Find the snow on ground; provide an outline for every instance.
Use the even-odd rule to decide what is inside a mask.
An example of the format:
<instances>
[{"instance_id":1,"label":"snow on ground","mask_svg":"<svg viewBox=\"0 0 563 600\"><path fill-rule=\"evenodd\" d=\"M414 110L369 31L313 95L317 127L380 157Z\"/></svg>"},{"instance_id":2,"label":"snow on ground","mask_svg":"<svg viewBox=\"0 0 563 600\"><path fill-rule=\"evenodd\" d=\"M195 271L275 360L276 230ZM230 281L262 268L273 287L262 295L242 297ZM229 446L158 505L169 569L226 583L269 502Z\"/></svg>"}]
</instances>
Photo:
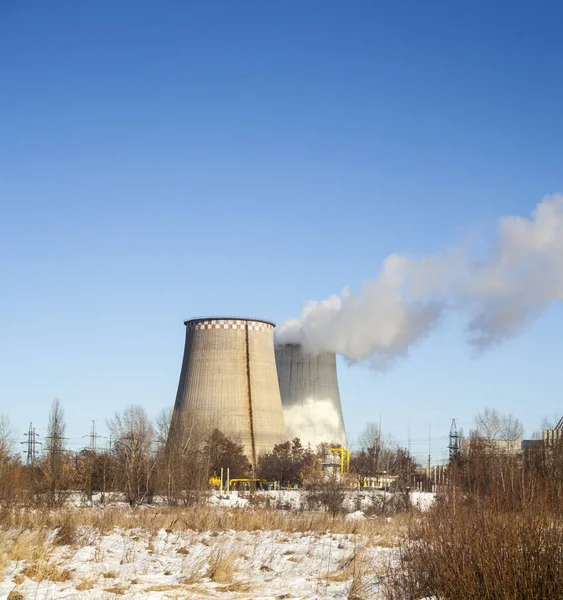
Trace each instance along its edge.
<instances>
[{"instance_id":1,"label":"snow on ground","mask_svg":"<svg viewBox=\"0 0 563 600\"><path fill-rule=\"evenodd\" d=\"M386 503L391 507L401 496L391 492L375 490L356 490L347 493L343 504L344 510L350 513L360 511L369 511L376 506L380 508ZM255 492L255 498L261 499L263 504L267 504L274 508L281 508L287 510L301 511L309 508L307 502L306 493L300 490L281 490L277 491ZM249 507L248 493L240 494L236 491L232 491L228 496L225 492L220 496L218 492L210 497L209 502L214 505L227 508L234 507ZM412 506L422 511L428 510L434 502L435 494L430 492L420 492L416 491L410 493L410 499Z\"/></svg>"},{"instance_id":2,"label":"snow on ground","mask_svg":"<svg viewBox=\"0 0 563 600\"><path fill-rule=\"evenodd\" d=\"M410 497L412 506L422 511L427 511L431 507L434 502L435 498L435 493L427 492L412 492Z\"/></svg>"},{"instance_id":3,"label":"snow on ground","mask_svg":"<svg viewBox=\"0 0 563 600\"><path fill-rule=\"evenodd\" d=\"M227 532L159 531L154 535L145 530L117 530L105 536L88 527L80 527L78 548L56 547L49 559L50 564L58 566L60 581L45 580L36 582L23 575L24 563L9 563L0 592L0 597L5 597L18 581L17 590L24 598L55 599L147 598L153 600L168 598L199 598L280 600L294 598L344 600L348 595L354 573L363 570L367 573L361 581L368 597L377 598L378 577L383 574L394 553L393 549L378 547L364 547L363 537L350 534L285 533L280 531Z\"/></svg>"}]
</instances>

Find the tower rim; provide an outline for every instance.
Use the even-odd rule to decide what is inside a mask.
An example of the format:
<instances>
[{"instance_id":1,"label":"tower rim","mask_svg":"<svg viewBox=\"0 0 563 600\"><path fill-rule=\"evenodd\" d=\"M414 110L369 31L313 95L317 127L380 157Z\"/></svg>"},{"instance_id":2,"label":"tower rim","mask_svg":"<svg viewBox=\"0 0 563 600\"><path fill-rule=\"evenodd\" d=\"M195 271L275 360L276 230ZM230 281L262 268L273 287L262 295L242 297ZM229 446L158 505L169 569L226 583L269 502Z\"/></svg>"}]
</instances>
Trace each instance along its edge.
<instances>
[{"instance_id":1,"label":"tower rim","mask_svg":"<svg viewBox=\"0 0 563 600\"><path fill-rule=\"evenodd\" d=\"M225 320L229 320L249 322L257 322L266 324L271 326L275 328L276 324L272 321L264 319L258 318L238 316L228 315L229 316L223 315L219 316L213 315L215 316L196 317L188 319L184 321L184 325L186 326L191 323L196 323L210 321Z\"/></svg>"}]
</instances>

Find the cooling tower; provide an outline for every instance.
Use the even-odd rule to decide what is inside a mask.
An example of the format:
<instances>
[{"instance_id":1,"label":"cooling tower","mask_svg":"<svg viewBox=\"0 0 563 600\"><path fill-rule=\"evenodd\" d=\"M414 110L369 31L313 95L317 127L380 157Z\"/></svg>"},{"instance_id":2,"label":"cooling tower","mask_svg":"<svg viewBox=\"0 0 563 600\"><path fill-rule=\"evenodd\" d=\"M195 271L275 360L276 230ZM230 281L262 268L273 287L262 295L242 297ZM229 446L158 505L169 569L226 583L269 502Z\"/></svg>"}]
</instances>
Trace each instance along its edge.
<instances>
[{"instance_id":1,"label":"cooling tower","mask_svg":"<svg viewBox=\"0 0 563 600\"><path fill-rule=\"evenodd\" d=\"M202 318L185 321L186 333L184 354L178 390L174 410L175 423L179 419L184 429L202 440L215 428L242 444L253 465L260 454L272 450L274 445L287 440L275 362L273 336L274 324L266 321L251 319L217 318Z\"/></svg>"},{"instance_id":2,"label":"cooling tower","mask_svg":"<svg viewBox=\"0 0 563 600\"><path fill-rule=\"evenodd\" d=\"M347 447L346 434L343 419L337 376L335 353L306 354L300 345L294 344L277 345L275 352L279 384L287 432L291 439L299 437L304 446L310 443L314 447L323 442L334 443Z\"/></svg>"}]
</instances>

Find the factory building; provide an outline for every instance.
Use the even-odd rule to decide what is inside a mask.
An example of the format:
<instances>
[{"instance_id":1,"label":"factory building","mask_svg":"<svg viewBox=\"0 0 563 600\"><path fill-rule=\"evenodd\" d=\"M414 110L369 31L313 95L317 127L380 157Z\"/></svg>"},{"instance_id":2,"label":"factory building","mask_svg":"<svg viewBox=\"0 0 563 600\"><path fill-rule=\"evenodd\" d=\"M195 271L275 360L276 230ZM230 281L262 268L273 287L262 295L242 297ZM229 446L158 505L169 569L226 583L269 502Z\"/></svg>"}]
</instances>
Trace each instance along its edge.
<instances>
[{"instance_id":1,"label":"factory building","mask_svg":"<svg viewBox=\"0 0 563 600\"><path fill-rule=\"evenodd\" d=\"M288 438L284 421L274 353L274 323L257 319L235 318L200 318L185 321L186 333L183 361L174 409L174 423L181 423L183 432L203 439L215 428L242 444L251 463L255 465L259 455L272 450L274 445L285 442Z\"/></svg>"},{"instance_id":2,"label":"factory building","mask_svg":"<svg viewBox=\"0 0 563 600\"><path fill-rule=\"evenodd\" d=\"M299 437L303 445L310 444L313 448L324 442L347 447L347 441L342 412L337 373L335 354L330 352L311 354L304 351L301 345L295 344L276 345L275 352L277 371L285 422L289 439Z\"/></svg>"}]
</instances>

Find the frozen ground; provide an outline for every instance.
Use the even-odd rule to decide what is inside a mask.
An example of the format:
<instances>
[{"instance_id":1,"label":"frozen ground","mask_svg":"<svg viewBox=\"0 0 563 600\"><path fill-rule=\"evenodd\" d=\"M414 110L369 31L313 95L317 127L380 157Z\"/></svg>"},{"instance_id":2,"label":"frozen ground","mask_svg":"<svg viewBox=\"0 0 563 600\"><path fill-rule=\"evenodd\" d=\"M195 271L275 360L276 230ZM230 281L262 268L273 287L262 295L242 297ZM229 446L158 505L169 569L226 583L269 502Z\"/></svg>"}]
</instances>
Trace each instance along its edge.
<instances>
[{"instance_id":1,"label":"frozen ground","mask_svg":"<svg viewBox=\"0 0 563 600\"><path fill-rule=\"evenodd\" d=\"M164 598L219 598L224 600L247 598L278 600L295 598L320 599L346 599L353 585L365 591L367 597L378 597L378 582L394 552L393 548L365 547L362 535L342 534L286 533L275 531L233 532L169 532L162 530L153 535L143 530L116 530L108 535L101 535L91 528L81 527L78 533L77 549L66 546L55 548L49 559L59 581L45 580L37 582L24 575L25 562L13 562L8 565L0 592L0 597L5 597L17 586L18 597L38 599L75 598Z\"/></svg>"}]
</instances>

